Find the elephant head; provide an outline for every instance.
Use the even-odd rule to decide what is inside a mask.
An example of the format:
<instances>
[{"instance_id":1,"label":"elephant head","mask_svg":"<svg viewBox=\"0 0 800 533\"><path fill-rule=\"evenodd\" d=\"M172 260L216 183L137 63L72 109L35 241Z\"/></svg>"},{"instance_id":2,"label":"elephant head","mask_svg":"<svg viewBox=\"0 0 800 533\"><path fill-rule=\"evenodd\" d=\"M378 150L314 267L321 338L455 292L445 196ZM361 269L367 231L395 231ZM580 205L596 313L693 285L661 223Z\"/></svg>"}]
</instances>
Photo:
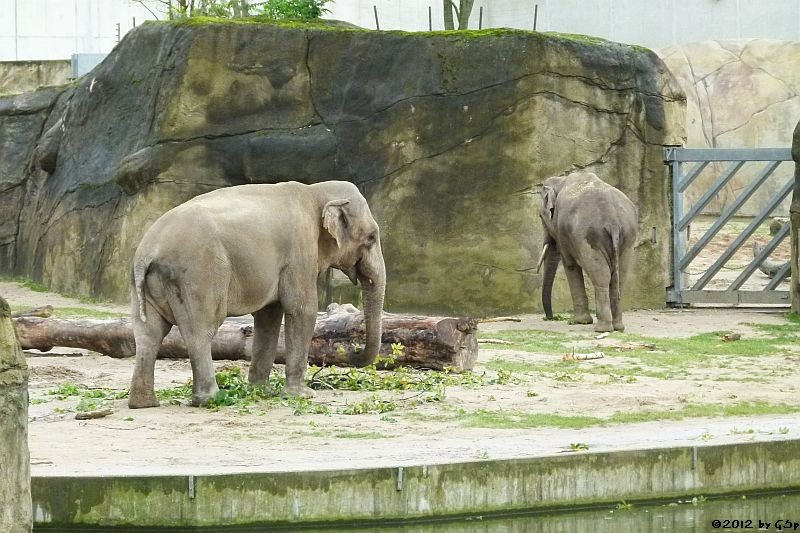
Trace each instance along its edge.
<instances>
[{"instance_id":1,"label":"elephant head","mask_svg":"<svg viewBox=\"0 0 800 533\"><path fill-rule=\"evenodd\" d=\"M564 181L564 177L550 177L542 184L541 193L542 202L539 215L544 229L543 246L537 269L538 273L544 263L545 268L542 289L542 304L547 318L552 320L552 289L555 276L560 260L559 246L556 237L556 225L558 214L556 210L556 199Z\"/></svg>"},{"instance_id":2,"label":"elephant head","mask_svg":"<svg viewBox=\"0 0 800 533\"><path fill-rule=\"evenodd\" d=\"M366 333L366 343L362 351L352 354L350 363L356 366L366 366L374 361L381 346L382 326L382 314L386 282L385 266L381 248L379 228L370 211L365 199L357 191L348 198L338 198L327 202L322 211L323 226L336 242L330 260L330 265L344 272L354 285L361 282Z\"/></svg>"}]
</instances>

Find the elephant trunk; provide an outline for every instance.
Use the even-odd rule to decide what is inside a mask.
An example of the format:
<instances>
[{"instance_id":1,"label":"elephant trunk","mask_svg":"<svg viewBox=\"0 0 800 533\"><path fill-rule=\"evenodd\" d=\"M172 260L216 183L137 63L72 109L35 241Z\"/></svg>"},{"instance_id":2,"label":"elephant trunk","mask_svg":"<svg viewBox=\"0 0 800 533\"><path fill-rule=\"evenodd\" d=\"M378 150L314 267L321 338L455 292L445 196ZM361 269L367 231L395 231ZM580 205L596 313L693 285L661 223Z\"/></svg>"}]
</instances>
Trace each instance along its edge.
<instances>
[{"instance_id":1,"label":"elephant trunk","mask_svg":"<svg viewBox=\"0 0 800 533\"><path fill-rule=\"evenodd\" d=\"M352 354L350 363L355 366L360 367L368 365L374 362L381 347L382 331L382 316L386 282L385 267L379 243L369 257L366 257L360 261L358 268L358 279L362 286L363 310L366 333L366 341L363 350Z\"/></svg>"},{"instance_id":2,"label":"elephant trunk","mask_svg":"<svg viewBox=\"0 0 800 533\"><path fill-rule=\"evenodd\" d=\"M543 277L542 294L542 303L546 318L549 319L553 318L551 298L552 298L552 289L555 276L560 259L560 254L556 243L550 243L550 245L545 247L543 258L545 268Z\"/></svg>"}]
</instances>

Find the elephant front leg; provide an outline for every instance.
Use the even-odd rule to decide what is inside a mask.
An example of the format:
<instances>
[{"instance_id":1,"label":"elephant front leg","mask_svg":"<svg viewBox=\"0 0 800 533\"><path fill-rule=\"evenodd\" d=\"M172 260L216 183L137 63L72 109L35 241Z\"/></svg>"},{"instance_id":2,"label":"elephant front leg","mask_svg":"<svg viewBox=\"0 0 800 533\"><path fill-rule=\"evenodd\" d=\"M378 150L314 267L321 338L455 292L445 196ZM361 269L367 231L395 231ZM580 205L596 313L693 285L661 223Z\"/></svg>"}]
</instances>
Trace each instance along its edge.
<instances>
[{"instance_id":1,"label":"elephant front leg","mask_svg":"<svg viewBox=\"0 0 800 533\"><path fill-rule=\"evenodd\" d=\"M573 317L570 323L579 324L591 324L593 321L588 309L588 302L582 268L574 263L568 265L565 259L565 270L570 290L573 306Z\"/></svg>"},{"instance_id":2,"label":"elephant front leg","mask_svg":"<svg viewBox=\"0 0 800 533\"><path fill-rule=\"evenodd\" d=\"M253 350L248 377L248 381L252 384L266 385L269 389L269 379L277 353L277 347L283 310L279 302L265 307L254 314L254 327Z\"/></svg>"},{"instance_id":3,"label":"elephant front leg","mask_svg":"<svg viewBox=\"0 0 800 533\"><path fill-rule=\"evenodd\" d=\"M308 353L316 321L316 313L313 307L308 305L291 313L287 312L285 316L286 367L286 382L282 396L293 396L305 398L315 397L315 392L305 384L305 378L307 367Z\"/></svg>"}]
</instances>

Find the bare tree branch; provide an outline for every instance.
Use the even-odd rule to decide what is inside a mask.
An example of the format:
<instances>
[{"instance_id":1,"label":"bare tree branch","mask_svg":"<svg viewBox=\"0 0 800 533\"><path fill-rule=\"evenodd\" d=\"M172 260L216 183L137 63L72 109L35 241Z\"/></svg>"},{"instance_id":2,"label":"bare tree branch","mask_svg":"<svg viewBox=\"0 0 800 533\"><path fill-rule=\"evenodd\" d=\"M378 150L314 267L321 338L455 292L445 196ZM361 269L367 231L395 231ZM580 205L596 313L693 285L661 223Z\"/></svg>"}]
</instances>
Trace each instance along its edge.
<instances>
[{"instance_id":1,"label":"bare tree branch","mask_svg":"<svg viewBox=\"0 0 800 533\"><path fill-rule=\"evenodd\" d=\"M134 0L136 1L140 4L148 11L149 11L152 16L157 20L159 20L159 18L157 14L146 4L145 4L144 0Z\"/></svg>"}]
</instances>

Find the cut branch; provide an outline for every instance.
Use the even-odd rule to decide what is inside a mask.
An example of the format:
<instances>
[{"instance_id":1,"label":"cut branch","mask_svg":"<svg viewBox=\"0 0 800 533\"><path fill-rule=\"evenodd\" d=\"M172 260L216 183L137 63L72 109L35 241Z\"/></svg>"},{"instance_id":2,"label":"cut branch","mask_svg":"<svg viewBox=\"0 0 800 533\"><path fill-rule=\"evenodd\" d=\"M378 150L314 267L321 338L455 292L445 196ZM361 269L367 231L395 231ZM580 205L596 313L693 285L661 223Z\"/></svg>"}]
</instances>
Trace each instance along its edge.
<instances>
[{"instance_id":1,"label":"cut branch","mask_svg":"<svg viewBox=\"0 0 800 533\"><path fill-rule=\"evenodd\" d=\"M478 356L477 323L474 319L384 314L381 356L388 357L393 353L392 344L402 344L401 354L396 357L396 364L438 370L447 368L459 371L471 370ZM13 319L17 335L23 348L47 351L57 346L90 350L115 358L129 357L135 355L135 343L131 324L128 319L108 320L82 320L28 317ZM362 313L338 312L318 317L308 359L311 364L346 366L350 355L363 347L366 337ZM219 329L212 343L212 358L218 360L249 360L251 355L253 330L252 326L227 322ZM158 355L162 359L188 358L183 340L174 326L162 343ZM283 336L281 331L276 362L283 363L285 350Z\"/></svg>"}]
</instances>

